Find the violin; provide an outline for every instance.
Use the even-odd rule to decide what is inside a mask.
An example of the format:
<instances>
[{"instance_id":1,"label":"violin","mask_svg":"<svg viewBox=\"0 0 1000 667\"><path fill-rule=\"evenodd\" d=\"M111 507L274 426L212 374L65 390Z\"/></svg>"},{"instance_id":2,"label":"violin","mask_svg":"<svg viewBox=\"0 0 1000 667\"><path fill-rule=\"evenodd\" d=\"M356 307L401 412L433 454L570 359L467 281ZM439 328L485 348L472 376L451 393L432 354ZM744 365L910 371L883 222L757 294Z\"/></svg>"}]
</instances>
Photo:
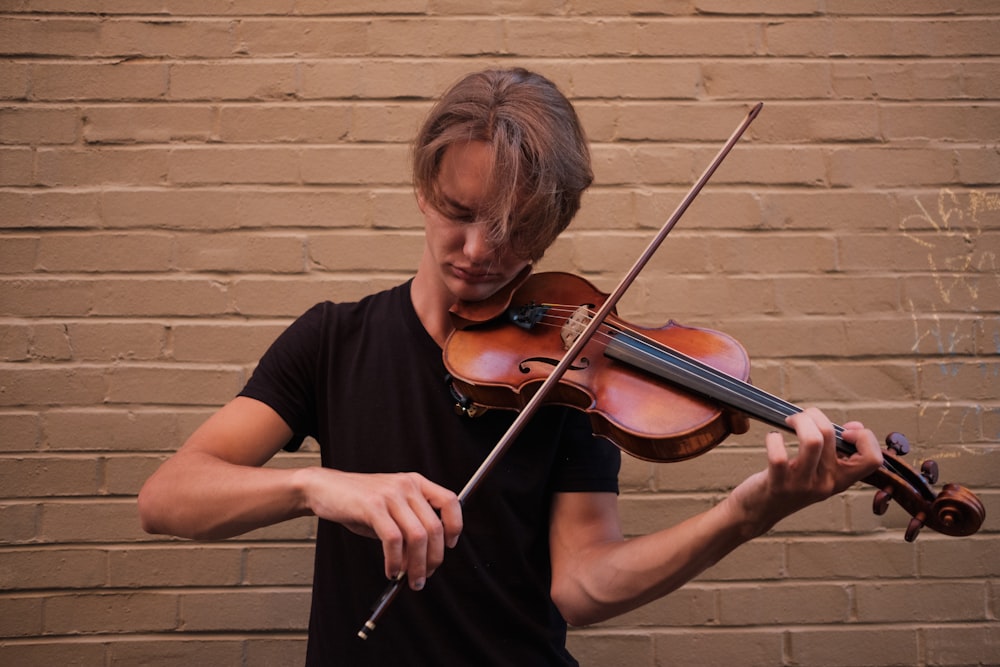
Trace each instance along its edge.
<instances>
[{"instance_id":1,"label":"violin","mask_svg":"<svg viewBox=\"0 0 1000 667\"><path fill-rule=\"evenodd\" d=\"M790 432L786 419L802 409L749 383L750 360L742 344L722 332L683 326L672 321L660 328L641 328L623 321L612 311L573 360L545 402L570 406L588 413L594 433L608 439L631 456L657 462L681 461L704 454L731 434L747 432L750 417ZM540 273L530 277L510 296L510 303L501 316L456 330L448 339L442 356L461 410L473 414L484 408L522 410L607 298L586 280L568 273ZM873 512L884 515L893 499L912 516L904 537L912 542L924 525L947 536L967 536L976 532L985 520L985 507L971 491L957 484L946 484L938 494L933 491L939 472L936 462L925 460L918 474L899 458L910 450L905 436L893 432L887 436L882 467L862 481L876 488ZM841 438L843 427L835 426L837 452L849 457L856 449Z\"/></svg>"}]
</instances>

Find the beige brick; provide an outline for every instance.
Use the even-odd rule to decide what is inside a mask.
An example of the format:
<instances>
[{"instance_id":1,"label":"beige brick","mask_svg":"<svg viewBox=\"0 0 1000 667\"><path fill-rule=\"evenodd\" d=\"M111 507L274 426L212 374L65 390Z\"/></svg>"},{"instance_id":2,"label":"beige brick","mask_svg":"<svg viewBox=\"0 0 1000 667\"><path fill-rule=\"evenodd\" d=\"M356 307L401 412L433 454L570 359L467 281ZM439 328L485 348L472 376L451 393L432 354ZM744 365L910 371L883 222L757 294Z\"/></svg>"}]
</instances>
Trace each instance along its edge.
<instances>
[{"instance_id":1,"label":"beige brick","mask_svg":"<svg viewBox=\"0 0 1000 667\"><path fill-rule=\"evenodd\" d=\"M909 100L931 100L963 97L963 64L958 62L938 61L923 62L920 67L913 67L907 62L859 61L834 61L831 65L833 90L840 96L857 99Z\"/></svg>"},{"instance_id":2,"label":"beige brick","mask_svg":"<svg viewBox=\"0 0 1000 667\"><path fill-rule=\"evenodd\" d=\"M233 285L232 294L236 311L246 316L281 317L297 317L314 304L326 300L337 302L353 302L370 293L399 284L406 279L402 276L373 276L353 274L349 275L307 279L269 279L243 278Z\"/></svg>"},{"instance_id":3,"label":"beige brick","mask_svg":"<svg viewBox=\"0 0 1000 667\"><path fill-rule=\"evenodd\" d=\"M791 99L811 99L828 97L831 90L831 63L825 62L795 61L776 63L720 60L702 63L702 73L705 91L714 98L727 99L731 98L768 100ZM773 107L765 102L766 116L773 116ZM759 131L762 124L755 121L754 129Z\"/></svg>"},{"instance_id":4,"label":"beige brick","mask_svg":"<svg viewBox=\"0 0 1000 667\"><path fill-rule=\"evenodd\" d=\"M83 150L47 148L39 149L37 160L37 179L39 184L52 187L71 185L77 186L118 184L123 185L157 185L168 177L168 153L160 149L113 147L102 147Z\"/></svg>"},{"instance_id":5,"label":"beige brick","mask_svg":"<svg viewBox=\"0 0 1000 667\"><path fill-rule=\"evenodd\" d=\"M719 19L708 22L697 23L688 17L673 19L655 20L640 24L636 32L638 53L647 56L752 56L762 52L762 33L760 26L751 21Z\"/></svg>"},{"instance_id":6,"label":"beige brick","mask_svg":"<svg viewBox=\"0 0 1000 667\"><path fill-rule=\"evenodd\" d=\"M909 582L862 583L857 585L857 614L859 621L867 623L879 622L889 618L905 621L930 622L952 622L964 620L984 621L989 620L986 604L986 582L922 582ZM933 605L921 604L917 601L929 596L936 601Z\"/></svg>"},{"instance_id":7,"label":"beige brick","mask_svg":"<svg viewBox=\"0 0 1000 667\"><path fill-rule=\"evenodd\" d=\"M718 582L756 580L767 582L783 579L786 575L786 548L782 540L764 537L740 546L697 577L695 582L705 582L706 590L717 591L720 587ZM675 594L671 594L665 601L669 601ZM680 609L675 609L676 614L682 613ZM672 623L684 624L679 620ZM677 592L685 590L686 586Z\"/></svg>"},{"instance_id":8,"label":"beige brick","mask_svg":"<svg viewBox=\"0 0 1000 667\"><path fill-rule=\"evenodd\" d=\"M520 28L505 29L505 22L496 18L480 19L451 18L420 20L391 17L371 24L365 32L366 39L365 44L370 54L377 57L394 56L425 56L432 54L439 56L491 55L511 50L518 51L516 37L510 34Z\"/></svg>"},{"instance_id":9,"label":"beige brick","mask_svg":"<svg viewBox=\"0 0 1000 667\"><path fill-rule=\"evenodd\" d=\"M220 638L202 639L199 635L174 632L169 635L153 636L109 642L107 649L109 661L115 664L143 665L150 667L168 667L179 664L197 664L234 665L243 664L243 643L240 639Z\"/></svg>"},{"instance_id":10,"label":"beige brick","mask_svg":"<svg viewBox=\"0 0 1000 667\"><path fill-rule=\"evenodd\" d=\"M917 542L917 547L921 576L944 579L958 577L995 578L1000 567L995 561L997 541L994 537L986 535L962 540L948 539L922 539Z\"/></svg>"},{"instance_id":11,"label":"beige brick","mask_svg":"<svg viewBox=\"0 0 1000 667\"><path fill-rule=\"evenodd\" d=\"M30 67L31 93L33 99L51 101L78 100L154 100L163 98L167 91L167 65L154 62L133 62L119 60L113 61L35 63Z\"/></svg>"},{"instance_id":12,"label":"beige brick","mask_svg":"<svg viewBox=\"0 0 1000 667\"><path fill-rule=\"evenodd\" d=\"M188 141L209 141L214 139L216 110L209 105L180 105L116 104L118 105L87 106L82 112L84 141L93 144L109 144L158 143Z\"/></svg>"},{"instance_id":13,"label":"beige brick","mask_svg":"<svg viewBox=\"0 0 1000 667\"><path fill-rule=\"evenodd\" d=\"M219 58L234 56L239 46L238 37L231 21L224 19L211 19L200 21L177 21L169 18L134 19L130 17L121 19L113 18L101 24L100 47L102 55L142 55L158 57L195 58Z\"/></svg>"},{"instance_id":14,"label":"beige brick","mask_svg":"<svg viewBox=\"0 0 1000 667\"><path fill-rule=\"evenodd\" d=\"M819 374L814 364L798 363L788 365L790 400L801 402L824 400L854 401L890 397L900 398L914 396L916 391L917 373L910 364L885 362L877 364L873 363L842 362L826 364Z\"/></svg>"},{"instance_id":15,"label":"beige brick","mask_svg":"<svg viewBox=\"0 0 1000 667\"><path fill-rule=\"evenodd\" d=\"M18 502L0 503L0 519L3 519L5 544L35 543L39 534L40 507L37 503L17 501Z\"/></svg>"},{"instance_id":16,"label":"beige brick","mask_svg":"<svg viewBox=\"0 0 1000 667\"><path fill-rule=\"evenodd\" d=\"M794 583L783 584L765 583L766 584L733 585L719 594L720 623L727 626L752 625L829 624L841 623L850 620L852 598L849 586L844 584Z\"/></svg>"},{"instance_id":17,"label":"beige brick","mask_svg":"<svg viewBox=\"0 0 1000 667\"><path fill-rule=\"evenodd\" d=\"M813 539L787 545L787 572L789 577L797 579L846 579L851 580L880 578L892 579L916 576L917 571L918 547L906 542L898 535L889 535L884 537L859 539Z\"/></svg>"},{"instance_id":18,"label":"beige brick","mask_svg":"<svg viewBox=\"0 0 1000 667\"><path fill-rule=\"evenodd\" d=\"M905 106L886 106L879 111L884 136L889 139L932 139L936 141L971 142L1000 136L1000 109L990 106L963 103L955 104L917 107Z\"/></svg>"},{"instance_id":19,"label":"beige brick","mask_svg":"<svg viewBox=\"0 0 1000 667\"><path fill-rule=\"evenodd\" d=\"M653 642L650 637L634 633L625 634L596 632L588 629L584 631L570 631L567 641L568 648L581 665L600 665L627 664L639 667L655 665L654 658Z\"/></svg>"},{"instance_id":20,"label":"beige brick","mask_svg":"<svg viewBox=\"0 0 1000 667\"><path fill-rule=\"evenodd\" d=\"M413 271L418 264L424 244L423 234L410 233L393 234L381 233L334 233L332 234L311 234L308 240L309 257L313 265L324 269L340 271L363 270L372 265L376 256L384 256L393 259L383 264L387 270Z\"/></svg>"},{"instance_id":21,"label":"beige brick","mask_svg":"<svg viewBox=\"0 0 1000 667\"><path fill-rule=\"evenodd\" d=\"M5 212L4 216L0 217L0 224L5 228L63 228L100 227L101 215L99 207L100 197L97 192L53 192L43 191L41 192L10 192L0 194L0 204ZM29 178L27 182L34 183L34 178Z\"/></svg>"},{"instance_id":22,"label":"beige brick","mask_svg":"<svg viewBox=\"0 0 1000 667\"><path fill-rule=\"evenodd\" d=\"M871 664L918 664L918 631L915 627L889 628L879 625L860 625L818 629L798 629L788 634L789 658L800 664L814 664L818 661L844 665Z\"/></svg>"},{"instance_id":23,"label":"beige brick","mask_svg":"<svg viewBox=\"0 0 1000 667\"><path fill-rule=\"evenodd\" d=\"M177 267L184 271L236 272L303 273L306 268L305 238L297 235L220 233L216 234L188 234L177 237Z\"/></svg>"},{"instance_id":24,"label":"beige brick","mask_svg":"<svg viewBox=\"0 0 1000 667\"><path fill-rule=\"evenodd\" d=\"M33 590L70 589L100 587L107 584L108 561L107 552L98 549L20 548L0 552L0 580L5 591L20 590Z\"/></svg>"},{"instance_id":25,"label":"beige brick","mask_svg":"<svg viewBox=\"0 0 1000 667\"><path fill-rule=\"evenodd\" d=\"M8 61L0 64L0 99L17 99L19 100L27 98L29 86L29 65L25 63L13 62Z\"/></svg>"},{"instance_id":26,"label":"beige brick","mask_svg":"<svg viewBox=\"0 0 1000 667\"><path fill-rule=\"evenodd\" d=\"M0 369L0 403L5 406L80 404L100 403L103 399L105 390L104 372L101 368L34 364L27 367L14 368L9 364L2 364Z\"/></svg>"},{"instance_id":27,"label":"beige brick","mask_svg":"<svg viewBox=\"0 0 1000 667\"><path fill-rule=\"evenodd\" d=\"M0 440L0 452L32 452L38 449L41 438L40 418L36 412L21 412L5 411L0 413L0 431L5 435Z\"/></svg>"},{"instance_id":28,"label":"beige brick","mask_svg":"<svg viewBox=\"0 0 1000 667\"><path fill-rule=\"evenodd\" d=\"M124 630L154 632L170 631L176 627L178 598L173 594L149 593L128 593L109 592L92 594L82 593L51 596L46 602L44 615L45 631L52 634L68 634L104 632L120 632Z\"/></svg>"},{"instance_id":29,"label":"beige brick","mask_svg":"<svg viewBox=\"0 0 1000 667\"><path fill-rule=\"evenodd\" d=\"M245 659L247 667L275 667L282 666L293 667L304 663L306 655L306 639L300 635L283 635L275 638L251 638L244 643L245 649Z\"/></svg>"},{"instance_id":30,"label":"beige brick","mask_svg":"<svg viewBox=\"0 0 1000 667\"><path fill-rule=\"evenodd\" d=\"M305 20L299 18L277 21L270 18L242 20L235 33L241 50L257 58L276 57L287 57L292 54L308 58L343 56L375 55L370 36L372 27L365 18L322 18Z\"/></svg>"},{"instance_id":31,"label":"beige brick","mask_svg":"<svg viewBox=\"0 0 1000 667\"><path fill-rule=\"evenodd\" d=\"M72 144L78 139L79 113L73 109L20 107L16 109L0 109L0 142L7 144Z\"/></svg>"},{"instance_id":32,"label":"beige brick","mask_svg":"<svg viewBox=\"0 0 1000 667\"><path fill-rule=\"evenodd\" d=\"M169 71L169 98L180 100L211 100L234 99L263 100L284 99L294 94L296 85L296 66L291 63L274 63L242 62L224 63L214 62L210 63L181 63L171 65Z\"/></svg>"},{"instance_id":33,"label":"beige brick","mask_svg":"<svg viewBox=\"0 0 1000 667\"><path fill-rule=\"evenodd\" d=\"M41 506L37 540L47 543L81 543L132 542L149 539L142 531L139 523L138 514L134 499L109 499L105 500L65 499L48 501Z\"/></svg>"},{"instance_id":34,"label":"beige brick","mask_svg":"<svg viewBox=\"0 0 1000 667\"><path fill-rule=\"evenodd\" d=\"M780 664L783 659L784 634L781 629L765 629L741 631L714 628L709 631L657 632L653 633L656 660L655 665L681 662L686 665L705 667L730 664Z\"/></svg>"},{"instance_id":35,"label":"beige brick","mask_svg":"<svg viewBox=\"0 0 1000 667\"><path fill-rule=\"evenodd\" d=\"M996 180L994 176L997 172L1000 165L1000 158L995 151L985 151L978 149L967 149L959 148L955 150L958 173L958 182L964 185L979 185L992 187Z\"/></svg>"},{"instance_id":36,"label":"beige brick","mask_svg":"<svg viewBox=\"0 0 1000 667\"><path fill-rule=\"evenodd\" d=\"M100 54L99 39L101 28L100 24L88 19L67 19L63 18L43 20L37 16L19 17L15 16L4 20L0 27L5 52L10 55L39 55L80 57L80 55L91 56Z\"/></svg>"},{"instance_id":37,"label":"beige brick","mask_svg":"<svg viewBox=\"0 0 1000 667\"><path fill-rule=\"evenodd\" d=\"M136 277L130 278L100 280L92 283L93 305L92 315L115 316L125 314L140 316L206 315L228 312L227 286L210 278L152 278Z\"/></svg>"},{"instance_id":38,"label":"beige brick","mask_svg":"<svg viewBox=\"0 0 1000 667\"><path fill-rule=\"evenodd\" d=\"M165 234L115 233L111 234L99 233L77 234L48 234L39 240L37 258L37 269L41 271L74 273L101 272L111 273L120 272L147 272L168 270L172 267L173 239L171 235Z\"/></svg>"},{"instance_id":39,"label":"beige brick","mask_svg":"<svg viewBox=\"0 0 1000 667\"><path fill-rule=\"evenodd\" d=\"M256 590L250 589L203 593L193 592L180 594L180 617L182 626L188 631L257 630L304 630L308 622L310 592L308 588L302 589L289 588L276 590Z\"/></svg>"},{"instance_id":40,"label":"beige brick","mask_svg":"<svg viewBox=\"0 0 1000 667\"><path fill-rule=\"evenodd\" d=\"M586 98L648 98L653 92L657 98L691 99L696 97L701 88L702 69L694 62L675 62L667 59L648 61L623 59L598 60L572 70L570 84L564 93L580 99L575 105L580 114L590 106L599 107L605 104L589 103ZM671 125L670 118L660 119L666 125Z\"/></svg>"},{"instance_id":41,"label":"beige brick","mask_svg":"<svg viewBox=\"0 0 1000 667\"><path fill-rule=\"evenodd\" d=\"M179 147L170 151L166 179L177 185L261 184L296 184L300 182L302 157L299 150L281 147Z\"/></svg>"},{"instance_id":42,"label":"beige brick","mask_svg":"<svg viewBox=\"0 0 1000 667\"><path fill-rule=\"evenodd\" d=\"M147 406L141 409L131 410L95 406L83 408L47 410L42 417L43 441L47 449L61 451L108 451L123 452L174 451L193 428L187 421L201 422L208 414L197 411L192 415L175 407L158 410Z\"/></svg>"},{"instance_id":43,"label":"beige brick","mask_svg":"<svg viewBox=\"0 0 1000 667\"><path fill-rule=\"evenodd\" d=\"M180 323L171 327L172 345L172 357L178 361L185 362L252 364L256 362L280 333L291 323L291 318L277 322L262 322L258 320L244 323L219 322L213 323Z\"/></svg>"},{"instance_id":44,"label":"beige brick","mask_svg":"<svg viewBox=\"0 0 1000 667\"><path fill-rule=\"evenodd\" d=\"M96 496L100 490L100 463L92 458L50 457L31 456L22 458L5 457L3 470L0 474L0 485L4 497L19 497L24 498L70 496Z\"/></svg>"},{"instance_id":45,"label":"beige brick","mask_svg":"<svg viewBox=\"0 0 1000 667\"><path fill-rule=\"evenodd\" d=\"M409 104L394 104L379 103L358 105L353 108L350 129L350 140L360 142L386 140L392 142L410 142L417 134L426 109Z\"/></svg>"},{"instance_id":46,"label":"beige brick","mask_svg":"<svg viewBox=\"0 0 1000 667\"><path fill-rule=\"evenodd\" d=\"M4 361L27 361L31 354L31 339L32 329L28 326L13 324L0 325L0 358Z\"/></svg>"},{"instance_id":47,"label":"beige brick","mask_svg":"<svg viewBox=\"0 0 1000 667\"><path fill-rule=\"evenodd\" d=\"M248 549L246 553L246 583L252 586L310 586L312 581L315 547L310 544L287 546L283 545L271 546L256 546Z\"/></svg>"},{"instance_id":48,"label":"beige brick","mask_svg":"<svg viewBox=\"0 0 1000 667\"><path fill-rule=\"evenodd\" d=\"M909 309L915 312L980 312L981 304L996 303L1000 290L1000 286L985 275L942 272L937 272L929 276L917 275L908 278L902 285L902 299Z\"/></svg>"},{"instance_id":49,"label":"beige brick","mask_svg":"<svg viewBox=\"0 0 1000 667\"><path fill-rule=\"evenodd\" d=\"M406 185L410 184L409 148L404 145L352 145L348 146L312 149L304 152L301 158L301 174L303 183L315 185L329 185L333 184L355 186L367 183L375 183L381 185Z\"/></svg>"},{"instance_id":50,"label":"beige brick","mask_svg":"<svg viewBox=\"0 0 1000 667\"><path fill-rule=\"evenodd\" d=\"M238 545L226 544L173 544L136 548L116 549L108 552L109 587L122 588L233 586L243 583L242 573L244 548Z\"/></svg>"},{"instance_id":51,"label":"beige brick","mask_svg":"<svg viewBox=\"0 0 1000 667\"><path fill-rule=\"evenodd\" d=\"M108 403L137 403L183 405L222 405L236 395L247 379L240 368L222 368L177 365L144 366L126 365L118 366L108 372Z\"/></svg>"},{"instance_id":52,"label":"beige brick","mask_svg":"<svg viewBox=\"0 0 1000 667\"><path fill-rule=\"evenodd\" d=\"M243 195L235 192L204 190L135 189L131 188L106 190L100 196L102 226L113 228L195 229L202 231L238 227L241 222L240 202Z\"/></svg>"},{"instance_id":53,"label":"beige brick","mask_svg":"<svg viewBox=\"0 0 1000 667\"><path fill-rule=\"evenodd\" d=\"M1000 652L1000 637L996 631L995 620L984 624L967 627L957 627L952 624L935 624L923 628L922 637L929 664L988 664L995 661Z\"/></svg>"},{"instance_id":54,"label":"beige brick","mask_svg":"<svg viewBox=\"0 0 1000 667\"><path fill-rule=\"evenodd\" d=\"M34 166L35 152L29 147L8 147L0 146L0 185L7 186L26 186L35 184ZM26 207L24 202L27 198L19 193L4 192L2 201L4 205L5 214L3 218L3 227L15 226L10 220L23 219Z\"/></svg>"},{"instance_id":55,"label":"beige brick","mask_svg":"<svg viewBox=\"0 0 1000 667\"><path fill-rule=\"evenodd\" d=\"M166 334L164 324L149 322L109 321L91 321L81 320L67 323L66 330L72 349L73 358L79 361L151 360L164 358L164 353Z\"/></svg>"},{"instance_id":56,"label":"beige brick","mask_svg":"<svg viewBox=\"0 0 1000 667\"><path fill-rule=\"evenodd\" d=\"M3 243L0 247L0 273L9 274L23 273L32 271L35 266L39 243L39 236L25 236L5 235Z\"/></svg>"},{"instance_id":57,"label":"beige brick","mask_svg":"<svg viewBox=\"0 0 1000 667\"><path fill-rule=\"evenodd\" d=\"M4 614L0 622L0 627L5 638L23 637L36 637L41 634L44 599L42 596L28 594L23 596L5 595L4 600ZM30 664L25 662L21 662L21 658L27 653L22 645L22 653L18 654L13 643L5 643L0 646L0 659L11 664Z\"/></svg>"},{"instance_id":58,"label":"beige brick","mask_svg":"<svg viewBox=\"0 0 1000 667\"><path fill-rule=\"evenodd\" d=\"M40 667L57 664L76 667L84 667L88 665L101 664L105 659L105 647L100 644L95 644L85 640L79 641L44 643L37 640L29 643L15 643L0 645L0 659L6 664L18 665L24 667Z\"/></svg>"},{"instance_id":59,"label":"beige brick","mask_svg":"<svg viewBox=\"0 0 1000 667\"><path fill-rule=\"evenodd\" d=\"M222 106L219 112L219 139L228 142L338 143L352 135L354 115L365 118L369 115L368 110L357 112L350 106L342 104L328 105L324 104L306 105L297 105L273 106ZM411 128L406 137L411 137L416 133ZM381 112L382 106L374 108Z\"/></svg>"}]
</instances>

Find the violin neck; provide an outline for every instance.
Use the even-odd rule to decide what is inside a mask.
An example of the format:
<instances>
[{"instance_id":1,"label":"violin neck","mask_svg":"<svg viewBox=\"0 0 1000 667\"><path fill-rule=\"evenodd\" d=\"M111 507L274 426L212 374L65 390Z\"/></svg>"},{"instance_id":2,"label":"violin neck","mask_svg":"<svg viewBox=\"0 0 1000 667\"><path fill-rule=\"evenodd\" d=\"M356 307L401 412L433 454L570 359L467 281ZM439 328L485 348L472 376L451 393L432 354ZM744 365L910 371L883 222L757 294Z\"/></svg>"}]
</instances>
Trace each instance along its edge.
<instances>
[{"instance_id":1,"label":"violin neck","mask_svg":"<svg viewBox=\"0 0 1000 667\"><path fill-rule=\"evenodd\" d=\"M789 431L794 431L786 422L786 418L802 411L799 407L671 348L659 342L631 331L620 330L609 338L604 352L606 356L648 373L775 427ZM841 439L842 427L835 425L838 450L846 454L854 453L854 447Z\"/></svg>"}]
</instances>

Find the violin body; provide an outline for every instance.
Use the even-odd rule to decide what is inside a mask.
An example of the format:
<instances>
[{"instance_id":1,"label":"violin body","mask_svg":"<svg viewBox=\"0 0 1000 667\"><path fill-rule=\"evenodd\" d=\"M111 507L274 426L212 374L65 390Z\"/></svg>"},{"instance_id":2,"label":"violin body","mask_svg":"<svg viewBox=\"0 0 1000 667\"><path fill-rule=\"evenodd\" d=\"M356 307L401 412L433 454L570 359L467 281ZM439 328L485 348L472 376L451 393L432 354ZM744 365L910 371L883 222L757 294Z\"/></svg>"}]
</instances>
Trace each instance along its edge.
<instances>
[{"instance_id":1,"label":"violin body","mask_svg":"<svg viewBox=\"0 0 1000 667\"><path fill-rule=\"evenodd\" d=\"M627 326L613 317L606 320L610 330L590 341L549 396L547 402L570 406L589 414L594 433L606 437L632 456L651 461L679 461L705 453L733 433L744 433L749 427L747 416L672 385L604 355L607 337ZM456 390L479 406L521 410L567 350L560 329L571 314L560 306L549 306L552 312L532 328L518 327L502 316L452 333L444 349L444 362ZM726 334L705 329L690 328L669 321L663 328L639 329L642 335L702 361L744 382L749 377L750 359L741 344ZM591 311L600 306L606 296L584 279L568 273L544 273L531 276L511 297L511 305L571 304L588 306Z\"/></svg>"}]
</instances>

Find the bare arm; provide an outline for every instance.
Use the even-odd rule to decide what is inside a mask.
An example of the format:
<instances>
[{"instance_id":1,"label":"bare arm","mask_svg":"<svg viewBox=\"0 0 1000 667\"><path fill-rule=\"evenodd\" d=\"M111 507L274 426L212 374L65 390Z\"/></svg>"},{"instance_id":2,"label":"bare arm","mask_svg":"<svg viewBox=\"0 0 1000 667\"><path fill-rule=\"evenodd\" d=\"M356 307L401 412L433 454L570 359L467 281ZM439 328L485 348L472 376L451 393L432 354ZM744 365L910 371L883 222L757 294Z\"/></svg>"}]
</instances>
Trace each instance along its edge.
<instances>
[{"instance_id":1,"label":"bare arm","mask_svg":"<svg viewBox=\"0 0 1000 667\"><path fill-rule=\"evenodd\" d=\"M550 533L553 572L552 597L566 620L573 625L585 625L618 615L670 593L715 563L739 545L765 532L781 519L806 506L840 492L876 469L881 463L881 453L874 435L857 423L845 424L844 439L855 444L859 453L845 459L837 457L832 425L819 411L811 410L791 418L799 439L799 454L789 461L781 434L773 433L767 436L768 468L746 479L720 504L675 526L627 541L622 538L616 498L613 494L561 493L554 502Z\"/></svg>"},{"instance_id":2,"label":"bare arm","mask_svg":"<svg viewBox=\"0 0 1000 667\"><path fill-rule=\"evenodd\" d=\"M442 562L445 546L454 546L462 529L461 510L454 493L412 473L364 475L317 467L288 470L261 468L293 435L286 423L268 406L251 398L237 397L209 419L146 482L139 494L139 512L145 531L198 539L222 539L299 516L314 515L343 524L356 533L381 540L384 548L386 575L390 577L405 570L411 586L418 589Z\"/></svg>"}]
</instances>

